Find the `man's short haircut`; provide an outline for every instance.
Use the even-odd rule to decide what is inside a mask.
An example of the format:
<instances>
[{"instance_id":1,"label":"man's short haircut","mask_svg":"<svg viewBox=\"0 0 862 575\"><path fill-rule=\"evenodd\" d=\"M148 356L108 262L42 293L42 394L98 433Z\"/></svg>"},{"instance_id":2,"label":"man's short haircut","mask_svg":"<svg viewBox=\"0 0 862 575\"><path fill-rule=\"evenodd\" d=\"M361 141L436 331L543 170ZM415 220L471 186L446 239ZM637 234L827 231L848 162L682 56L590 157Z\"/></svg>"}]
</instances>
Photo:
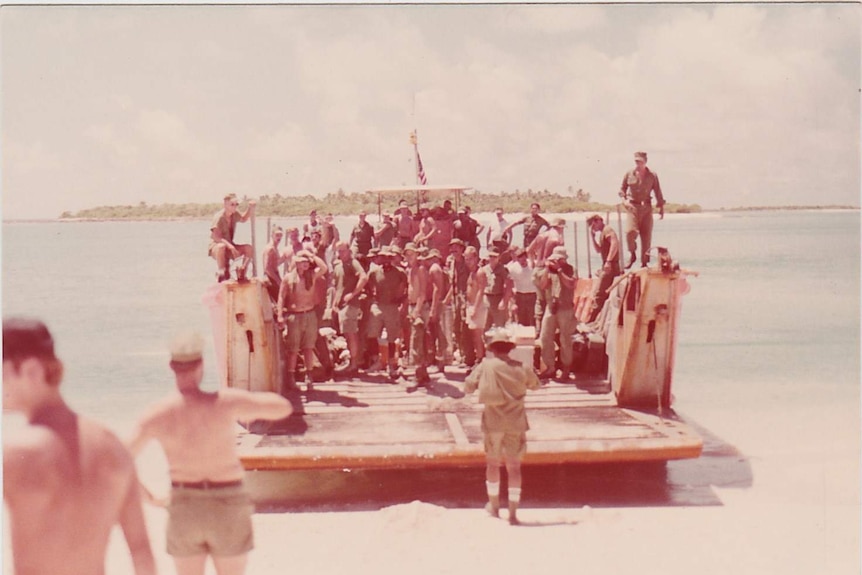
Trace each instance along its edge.
<instances>
[{"instance_id":1,"label":"man's short haircut","mask_svg":"<svg viewBox=\"0 0 862 575\"><path fill-rule=\"evenodd\" d=\"M531 203L530 208L535 207L539 210L541 210L541 207L539 203L537 202L533 202L535 203Z\"/></svg>"},{"instance_id":2,"label":"man's short haircut","mask_svg":"<svg viewBox=\"0 0 862 575\"><path fill-rule=\"evenodd\" d=\"M11 361L16 368L25 360L35 358L42 362L45 369L45 378L48 384L56 386L61 382L63 370L62 364L55 355L53 339L46 325L37 318L14 316L3 319L2 349L3 361Z\"/></svg>"}]
</instances>

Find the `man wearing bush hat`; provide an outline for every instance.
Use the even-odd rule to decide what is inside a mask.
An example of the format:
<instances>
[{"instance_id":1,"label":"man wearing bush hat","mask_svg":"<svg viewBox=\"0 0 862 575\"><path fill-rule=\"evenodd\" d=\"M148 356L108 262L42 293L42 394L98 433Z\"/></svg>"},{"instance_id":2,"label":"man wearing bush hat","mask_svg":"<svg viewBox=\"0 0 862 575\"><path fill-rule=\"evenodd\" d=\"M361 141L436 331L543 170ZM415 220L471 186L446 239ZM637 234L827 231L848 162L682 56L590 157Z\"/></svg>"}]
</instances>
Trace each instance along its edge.
<instances>
[{"instance_id":1,"label":"man wearing bush hat","mask_svg":"<svg viewBox=\"0 0 862 575\"><path fill-rule=\"evenodd\" d=\"M508 478L508 496L509 522L514 525L518 524L517 511L521 497L521 461L526 451L526 432L529 428L524 403L524 398L528 389L537 389L540 383L532 368L509 357L509 353L516 347L511 335L504 327L492 331L486 346L493 356L483 359L465 380L465 394L479 390L478 401L484 405L481 423L486 457L486 489L488 497L487 512L495 517L499 516L501 465L505 462Z\"/></svg>"}]
</instances>

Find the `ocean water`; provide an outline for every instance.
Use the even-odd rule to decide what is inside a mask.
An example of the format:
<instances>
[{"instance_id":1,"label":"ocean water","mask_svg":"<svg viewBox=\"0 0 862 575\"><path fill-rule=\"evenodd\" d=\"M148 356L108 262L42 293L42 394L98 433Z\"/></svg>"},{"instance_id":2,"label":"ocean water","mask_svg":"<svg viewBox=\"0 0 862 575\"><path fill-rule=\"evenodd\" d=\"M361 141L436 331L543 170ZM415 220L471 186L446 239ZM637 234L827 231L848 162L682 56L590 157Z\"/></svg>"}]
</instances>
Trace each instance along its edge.
<instances>
[{"instance_id":1,"label":"ocean water","mask_svg":"<svg viewBox=\"0 0 862 575\"><path fill-rule=\"evenodd\" d=\"M653 244L667 247L682 267L700 273L689 279L691 291L684 299L674 384L675 408L685 411L687 406L722 405L729 409L756 401L793 405L815 402L830 404L858 403L860 376L860 215L858 211L769 211L668 216L656 221ZM148 404L173 388L168 364L167 343L176 330L192 327L209 336L209 315L200 298L214 280L215 265L207 256L208 221L179 222L4 222L2 229L2 306L4 315L23 314L38 316L49 324L66 367L62 391L74 408L123 432ZM587 275L586 238L582 216L578 216L578 228L568 226L565 239L571 255L576 241L580 276ZM205 386L214 389L218 385L212 346L207 350ZM258 255L265 244L268 221L258 220L255 229ZM335 223L346 238L355 218L339 217ZM239 225L237 241L250 241L250 224ZM277 219L278 225L297 225L302 219ZM591 266L594 271L600 260L593 254Z\"/></svg>"}]
</instances>

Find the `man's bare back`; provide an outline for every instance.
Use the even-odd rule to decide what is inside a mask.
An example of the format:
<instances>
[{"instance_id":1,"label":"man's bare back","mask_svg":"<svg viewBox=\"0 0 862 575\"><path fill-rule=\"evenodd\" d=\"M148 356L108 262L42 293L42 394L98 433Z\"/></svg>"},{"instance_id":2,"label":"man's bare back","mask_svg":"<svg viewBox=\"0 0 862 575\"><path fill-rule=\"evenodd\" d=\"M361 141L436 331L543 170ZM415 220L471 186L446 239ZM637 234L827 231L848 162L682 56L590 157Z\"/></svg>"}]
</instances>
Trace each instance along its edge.
<instances>
[{"instance_id":1,"label":"man's bare back","mask_svg":"<svg viewBox=\"0 0 862 575\"><path fill-rule=\"evenodd\" d=\"M52 337L42 322L28 318L3 318L3 382L4 411L20 412L27 420L5 416L3 433L4 499L7 506L11 534L13 561L16 575L43 575L47 574L96 575L104 573L105 556L112 527L121 526L132 556L135 571L138 575L155 573L155 566L143 517L138 483L131 455L115 435L101 425L79 416L66 405L59 391L63 371L62 364L54 355Z\"/></svg>"},{"instance_id":2,"label":"man's bare back","mask_svg":"<svg viewBox=\"0 0 862 575\"><path fill-rule=\"evenodd\" d=\"M143 521L135 469L129 453L115 435L93 422L71 415L74 421L64 433L68 432L76 437L64 438L56 431L42 425L28 425L22 429L4 432L4 497L8 506L16 575L53 573L86 574L102 573L110 534L119 517L136 515L140 522L137 527L126 530L130 548L149 551L149 544ZM138 572L155 572L151 570L144 569Z\"/></svg>"},{"instance_id":3,"label":"man's bare back","mask_svg":"<svg viewBox=\"0 0 862 575\"><path fill-rule=\"evenodd\" d=\"M141 420L132 449L135 453L147 439L156 439L161 445L169 463L171 480L175 482L192 482L209 481L222 482L240 480L243 476L243 469L235 451L236 435L236 424L237 420L275 419L289 415L289 407L273 394L252 393L236 389L222 389L215 393L202 392L174 393L154 405Z\"/></svg>"}]
</instances>

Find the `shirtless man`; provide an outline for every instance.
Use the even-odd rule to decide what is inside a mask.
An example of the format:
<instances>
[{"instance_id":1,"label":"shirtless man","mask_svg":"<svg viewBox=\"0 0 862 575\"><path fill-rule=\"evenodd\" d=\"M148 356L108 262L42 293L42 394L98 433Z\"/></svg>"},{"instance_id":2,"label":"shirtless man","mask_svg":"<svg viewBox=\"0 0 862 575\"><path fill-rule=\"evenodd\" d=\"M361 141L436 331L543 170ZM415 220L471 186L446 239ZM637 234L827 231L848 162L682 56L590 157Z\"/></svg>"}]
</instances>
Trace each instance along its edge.
<instances>
[{"instance_id":1,"label":"shirtless man","mask_svg":"<svg viewBox=\"0 0 862 575\"><path fill-rule=\"evenodd\" d=\"M427 371L427 341L426 336L429 316L428 295L428 270L420 263L417 248L413 243L405 245L404 254L407 264L408 286L408 318L411 329L410 351L412 356L412 362L416 367L415 375L417 387L424 386L430 382Z\"/></svg>"},{"instance_id":2,"label":"shirtless man","mask_svg":"<svg viewBox=\"0 0 862 575\"><path fill-rule=\"evenodd\" d=\"M105 428L73 412L62 398L59 388L63 373L63 363L55 356L53 340L46 326L39 320L15 317L3 319L3 410L22 413L28 421L11 430L3 426L3 489L10 529L14 570L17 575L37 575L56 574L87 575L104 573L106 552L113 526L119 524L127 541L136 575L150 575L156 572L141 505L139 487L132 456L117 437Z\"/></svg>"},{"instance_id":3,"label":"shirtless man","mask_svg":"<svg viewBox=\"0 0 862 575\"><path fill-rule=\"evenodd\" d=\"M235 194L230 194L223 197L224 207L215 214L210 228L211 232L211 240L208 250L209 255L215 259L218 266L217 281L221 282L230 279L230 261L243 255L244 259L238 271L238 278L245 278L247 266L253 258L253 252L251 244L234 244L235 227L238 222L247 222L254 213L256 203L253 199L248 202L248 206L245 212L239 214L238 209L239 203Z\"/></svg>"},{"instance_id":4,"label":"shirtless man","mask_svg":"<svg viewBox=\"0 0 862 575\"><path fill-rule=\"evenodd\" d=\"M281 257L283 264L283 275L285 275L294 268L293 263L294 255L303 249L301 241L299 237L299 232L298 228L293 227L285 230L285 246L281 251Z\"/></svg>"},{"instance_id":5,"label":"shirtless man","mask_svg":"<svg viewBox=\"0 0 862 575\"><path fill-rule=\"evenodd\" d=\"M253 505L243 486L244 471L236 452L236 421L277 420L288 417L292 411L291 403L274 393L223 388L215 392L204 392L199 388L203 375L203 339L197 333L181 334L172 342L170 366L175 375L176 390L150 408L138 424L129 443L132 452L137 455L151 439L161 444L169 466L172 487L168 501L157 500L147 493L154 505L168 505L167 552L173 557L178 575L204 575L206 559L210 556L219 575L238 575L244 572L248 553L253 547L252 515Z\"/></svg>"},{"instance_id":6,"label":"shirtless man","mask_svg":"<svg viewBox=\"0 0 862 575\"><path fill-rule=\"evenodd\" d=\"M309 214L309 219L303 226L303 236L310 237L313 231L320 231L324 222L318 219L317 209L312 209Z\"/></svg>"},{"instance_id":7,"label":"shirtless man","mask_svg":"<svg viewBox=\"0 0 862 575\"><path fill-rule=\"evenodd\" d=\"M284 276L280 288L277 309L277 323L286 328L286 387L285 391L296 390L296 369L299 352L302 352L306 370L306 392L312 391L311 368L314 364L314 350L318 335L318 320L315 308L319 301L319 293L317 283L323 281L328 269L324 261L307 250L302 250L294 257L295 269Z\"/></svg>"},{"instance_id":8,"label":"shirtless man","mask_svg":"<svg viewBox=\"0 0 862 575\"><path fill-rule=\"evenodd\" d=\"M464 256L469 272L466 297L467 304L466 313L466 320L467 328L472 336L474 350L478 361L485 357L484 336L485 327L488 315L488 307L484 295L487 279L484 273L480 273L478 251L472 246L468 246L464 252Z\"/></svg>"},{"instance_id":9,"label":"shirtless man","mask_svg":"<svg viewBox=\"0 0 862 575\"><path fill-rule=\"evenodd\" d=\"M339 241L335 244L336 252L336 258L333 271L334 287L332 302L333 311L338 314L340 331L346 339L350 356L350 361L348 367L341 375L348 378L357 375L360 352L359 327L361 309L359 296L365 288L369 276L362 267L357 259L353 258L352 252L347 243Z\"/></svg>"},{"instance_id":10,"label":"shirtless man","mask_svg":"<svg viewBox=\"0 0 862 575\"><path fill-rule=\"evenodd\" d=\"M273 302L277 302L278 293L281 281L281 275L279 269L282 262L282 256L278 247L284 235L283 229L279 226L275 226L271 232L271 237L270 241L263 250L262 257L264 273L264 284Z\"/></svg>"},{"instance_id":11,"label":"shirtless man","mask_svg":"<svg viewBox=\"0 0 862 575\"><path fill-rule=\"evenodd\" d=\"M396 233L396 225L392 218L391 214L387 213L382 214L383 219L382 221L374 232L374 238L377 246L381 248L389 245L392 243Z\"/></svg>"},{"instance_id":12,"label":"shirtless man","mask_svg":"<svg viewBox=\"0 0 862 575\"><path fill-rule=\"evenodd\" d=\"M396 342L401 336L401 314L400 310L407 297L408 281L405 273L395 265L395 257L390 247L381 250L379 256L381 263L379 267L373 267L369 273L368 290L373 303L370 308L367 337L377 339L379 344L384 328L387 333L387 351L389 374L390 379L394 382L398 377L396 350Z\"/></svg>"},{"instance_id":13,"label":"shirtless man","mask_svg":"<svg viewBox=\"0 0 862 575\"><path fill-rule=\"evenodd\" d=\"M417 232L417 225L409 208L406 200L401 200L397 211L395 217L396 235L394 241L395 245L403 249L406 245L412 241Z\"/></svg>"},{"instance_id":14,"label":"shirtless man","mask_svg":"<svg viewBox=\"0 0 862 575\"><path fill-rule=\"evenodd\" d=\"M431 217L430 212L426 207L419 211L418 222L418 230L413 240L416 246L423 246L428 247L430 240L437 231L437 224L433 217Z\"/></svg>"},{"instance_id":15,"label":"shirtless man","mask_svg":"<svg viewBox=\"0 0 862 575\"><path fill-rule=\"evenodd\" d=\"M428 300L430 304L429 312L428 333L430 340L429 350L433 348L436 352L434 359L442 373L446 364L450 364L453 356L452 341L454 309L453 304L453 295L449 278L441 265L442 258L440 252L435 248L431 248L424 260L428 276Z\"/></svg>"}]
</instances>

